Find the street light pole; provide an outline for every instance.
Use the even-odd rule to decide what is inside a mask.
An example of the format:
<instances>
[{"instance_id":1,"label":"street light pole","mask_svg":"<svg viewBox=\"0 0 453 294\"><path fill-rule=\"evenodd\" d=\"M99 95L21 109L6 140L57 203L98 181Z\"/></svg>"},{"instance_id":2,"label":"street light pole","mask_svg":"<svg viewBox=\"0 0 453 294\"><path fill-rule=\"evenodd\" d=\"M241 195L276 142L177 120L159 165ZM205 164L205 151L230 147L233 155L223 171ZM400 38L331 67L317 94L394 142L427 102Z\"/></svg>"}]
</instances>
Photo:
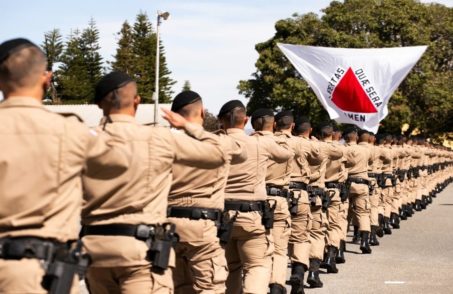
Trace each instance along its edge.
<instances>
[{"instance_id":1,"label":"street light pole","mask_svg":"<svg viewBox=\"0 0 453 294\"><path fill-rule=\"evenodd\" d=\"M154 122L157 126L158 121L159 107L159 83L160 77L159 73L160 65L160 39L159 28L161 23L161 19L167 20L169 16L169 12L163 12L157 11L157 16L156 37L156 52L155 73L155 82L154 103Z\"/></svg>"}]
</instances>

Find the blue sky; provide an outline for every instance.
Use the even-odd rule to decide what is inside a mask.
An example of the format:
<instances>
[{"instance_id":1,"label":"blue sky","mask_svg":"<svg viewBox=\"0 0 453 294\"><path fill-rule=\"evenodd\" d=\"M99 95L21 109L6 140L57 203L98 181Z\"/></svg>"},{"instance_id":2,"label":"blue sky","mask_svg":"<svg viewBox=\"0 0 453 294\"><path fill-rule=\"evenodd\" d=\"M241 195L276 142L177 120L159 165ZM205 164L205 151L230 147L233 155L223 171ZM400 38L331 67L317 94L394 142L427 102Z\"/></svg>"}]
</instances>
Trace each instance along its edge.
<instances>
[{"instance_id":1,"label":"blue sky","mask_svg":"<svg viewBox=\"0 0 453 294\"><path fill-rule=\"evenodd\" d=\"M320 13L322 8L327 7L331 0L289 0L281 1L249 0L245 1L235 0L210 1L202 0L191 1L175 0L160 1L150 0L129 0L125 1L91 0L64 1L48 0L35 1L17 0L13 1L0 1L0 42L15 37L25 37L41 44L44 32L58 27L66 37L72 29L78 28L83 29L92 16L95 20L100 31L101 53L105 60L110 60L115 52L117 39L116 35L125 19L133 24L136 14L140 11L147 12L154 25L156 10L169 11L172 17L161 25L161 37L165 47L168 66L172 72L172 78L178 82L173 89L176 94L180 91L185 80L189 80L193 90L197 91L203 98L206 108L216 114L223 103L231 99L241 99L246 102L238 93L236 88L240 79L248 79L255 70L254 65L258 56L254 48L255 44L271 38L274 33L274 25L277 20L289 17L296 12L300 14L310 12ZM435 1L453 7L453 0L439 0Z\"/></svg>"}]
</instances>

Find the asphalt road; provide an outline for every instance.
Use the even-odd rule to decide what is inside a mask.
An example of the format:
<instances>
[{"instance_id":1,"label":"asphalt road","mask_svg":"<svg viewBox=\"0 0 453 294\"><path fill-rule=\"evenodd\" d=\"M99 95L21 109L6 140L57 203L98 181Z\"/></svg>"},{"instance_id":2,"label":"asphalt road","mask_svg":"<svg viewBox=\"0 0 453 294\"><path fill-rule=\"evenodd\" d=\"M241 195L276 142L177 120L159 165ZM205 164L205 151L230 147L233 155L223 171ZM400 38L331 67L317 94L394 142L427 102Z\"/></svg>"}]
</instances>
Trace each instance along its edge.
<instances>
[{"instance_id":1,"label":"asphalt road","mask_svg":"<svg viewBox=\"0 0 453 294\"><path fill-rule=\"evenodd\" d=\"M321 279L324 284L323 288L313 289L305 288L306 294L372 294L376 293L395 294L453 294L453 183L441 193L427 209L417 213L406 221L401 221L401 229L393 230L393 234L380 239L380 246L374 248L371 255L362 255L358 245L347 244L346 263L338 266L339 270L338 274L321 273ZM87 293L82 281L81 294Z\"/></svg>"},{"instance_id":2,"label":"asphalt road","mask_svg":"<svg viewBox=\"0 0 453 294\"><path fill-rule=\"evenodd\" d=\"M427 209L417 213L411 218L401 222L401 229L393 231L392 235L387 235L380 239L380 246L374 248L371 255L362 255L358 245L347 244L346 263L339 266L339 274L321 274L321 279L324 284L323 288L312 289L306 288L304 293L311 294L339 293L344 294L386 293L405 294L431 293L448 294L453 293L453 183L438 195Z\"/></svg>"}]
</instances>

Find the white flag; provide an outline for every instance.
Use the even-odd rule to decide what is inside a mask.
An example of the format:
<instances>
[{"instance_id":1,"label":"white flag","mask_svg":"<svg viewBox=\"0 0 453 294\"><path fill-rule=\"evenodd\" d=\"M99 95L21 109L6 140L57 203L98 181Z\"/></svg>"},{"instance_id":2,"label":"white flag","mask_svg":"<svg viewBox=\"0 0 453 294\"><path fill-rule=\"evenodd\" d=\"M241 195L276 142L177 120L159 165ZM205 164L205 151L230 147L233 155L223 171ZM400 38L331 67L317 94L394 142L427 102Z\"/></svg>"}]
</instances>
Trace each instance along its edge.
<instances>
[{"instance_id":1,"label":"white flag","mask_svg":"<svg viewBox=\"0 0 453 294\"><path fill-rule=\"evenodd\" d=\"M278 44L279 48L311 87L331 118L340 123L354 124L363 129L376 133L379 127L379 122L387 116L388 112L387 104L393 93L425 51L428 46L400 47L395 48L363 49L331 48L284 44Z\"/></svg>"}]
</instances>

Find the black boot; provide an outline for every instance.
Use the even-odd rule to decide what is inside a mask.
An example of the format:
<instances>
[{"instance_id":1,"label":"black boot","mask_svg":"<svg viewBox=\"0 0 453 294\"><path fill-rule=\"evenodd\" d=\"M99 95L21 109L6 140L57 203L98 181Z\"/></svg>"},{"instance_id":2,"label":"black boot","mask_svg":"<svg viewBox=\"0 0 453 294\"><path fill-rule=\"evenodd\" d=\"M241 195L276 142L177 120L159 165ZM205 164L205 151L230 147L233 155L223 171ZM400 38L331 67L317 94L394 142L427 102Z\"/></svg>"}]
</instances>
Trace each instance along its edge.
<instances>
[{"instance_id":1,"label":"black boot","mask_svg":"<svg viewBox=\"0 0 453 294\"><path fill-rule=\"evenodd\" d=\"M277 284L274 283L269 285L270 289L270 294L286 294L286 288L284 286ZM297 293L304 293L302 292L294 292Z\"/></svg>"},{"instance_id":2,"label":"black boot","mask_svg":"<svg viewBox=\"0 0 453 294\"><path fill-rule=\"evenodd\" d=\"M388 235L391 235L392 233L390 226L390 219L388 217L384 217L384 233Z\"/></svg>"},{"instance_id":3,"label":"black boot","mask_svg":"<svg viewBox=\"0 0 453 294\"><path fill-rule=\"evenodd\" d=\"M391 213L390 223L394 229L399 229L400 227L399 223L400 223L398 214L396 213Z\"/></svg>"},{"instance_id":4,"label":"black boot","mask_svg":"<svg viewBox=\"0 0 453 294\"><path fill-rule=\"evenodd\" d=\"M401 209L400 207L400 212L399 217L400 215L401 220L407 220L407 205L405 204L401 206L403 207Z\"/></svg>"},{"instance_id":5,"label":"black boot","mask_svg":"<svg viewBox=\"0 0 453 294\"><path fill-rule=\"evenodd\" d=\"M335 259L337 264L341 264L345 263L345 258L344 253L346 250L346 244L345 240L341 240L339 249L337 253L336 259Z\"/></svg>"},{"instance_id":6,"label":"black boot","mask_svg":"<svg viewBox=\"0 0 453 294\"><path fill-rule=\"evenodd\" d=\"M431 193L430 193L426 196L427 202L427 204L432 204L433 201Z\"/></svg>"},{"instance_id":7,"label":"black boot","mask_svg":"<svg viewBox=\"0 0 453 294\"><path fill-rule=\"evenodd\" d=\"M322 260L316 259L310 259L310 264L308 276L307 281L311 288L321 288L323 287L323 283L321 281L319 277L319 269L321 261Z\"/></svg>"},{"instance_id":8,"label":"black boot","mask_svg":"<svg viewBox=\"0 0 453 294\"><path fill-rule=\"evenodd\" d=\"M360 234L358 226L354 226L354 233L352 241L353 244L360 244Z\"/></svg>"},{"instance_id":9,"label":"black boot","mask_svg":"<svg viewBox=\"0 0 453 294\"><path fill-rule=\"evenodd\" d=\"M381 239L384 235L384 229L383 231L384 225L384 216L381 214L379 214L378 217L379 226L377 228L376 232L377 236L381 237Z\"/></svg>"},{"instance_id":10,"label":"black boot","mask_svg":"<svg viewBox=\"0 0 453 294\"><path fill-rule=\"evenodd\" d=\"M421 203L421 207L422 209L426 209L427 207L427 200L425 195L423 195L422 198Z\"/></svg>"},{"instance_id":11,"label":"black boot","mask_svg":"<svg viewBox=\"0 0 453 294\"><path fill-rule=\"evenodd\" d=\"M406 216L408 217L412 217L412 215L414 212L412 210L412 204L406 204Z\"/></svg>"},{"instance_id":12,"label":"black boot","mask_svg":"<svg viewBox=\"0 0 453 294\"><path fill-rule=\"evenodd\" d=\"M338 273L338 270L336 266L336 257L338 250L336 247L332 246L328 246L327 248L327 252L323 263L324 264L324 268L326 268L328 273Z\"/></svg>"},{"instance_id":13,"label":"black boot","mask_svg":"<svg viewBox=\"0 0 453 294\"><path fill-rule=\"evenodd\" d=\"M376 235L376 232L378 228L378 226L371 226L371 232L370 236L369 243L371 246L379 246L380 243L379 242Z\"/></svg>"},{"instance_id":14,"label":"black boot","mask_svg":"<svg viewBox=\"0 0 453 294\"><path fill-rule=\"evenodd\" d=\"M437 196L435 192L434 191L434 190L429 193L429 194L431 198L435 198Z\"/></svg>"},{"instance_id":15,"label":"black boot","mask_svg":"<svg viewBox=\"0 0 453 294\"><path fill-rule=\"evenodd\" d=\"M361 231L361 239L360 250L361 250L363 254L370 254L372 251L368 242L369 238L369 232L365 231Z\"/></svg>"},{"instance_id":16,"label":"black boot","mask_svg":"<svg viewBox=\"0 0 453 294\"><path fill-rule=\"evenodd\" d=\"M421 204L421 200L417 199L415 202L415 211L421 211L422 209Z\"/></svg>"},{"instance_id":17,"label":"black boot","mask_svg":"<svg viewBox=\"0 0 453 294\"><path fill-rule=\"evenodd\" d=\"M289 282L291 286L291 294L303 294L304 292L304 273L306 269L306 266L301 263L296 262L292 264L292 268L291 273L290 280Z\"/></svg>"}]
</instances>

